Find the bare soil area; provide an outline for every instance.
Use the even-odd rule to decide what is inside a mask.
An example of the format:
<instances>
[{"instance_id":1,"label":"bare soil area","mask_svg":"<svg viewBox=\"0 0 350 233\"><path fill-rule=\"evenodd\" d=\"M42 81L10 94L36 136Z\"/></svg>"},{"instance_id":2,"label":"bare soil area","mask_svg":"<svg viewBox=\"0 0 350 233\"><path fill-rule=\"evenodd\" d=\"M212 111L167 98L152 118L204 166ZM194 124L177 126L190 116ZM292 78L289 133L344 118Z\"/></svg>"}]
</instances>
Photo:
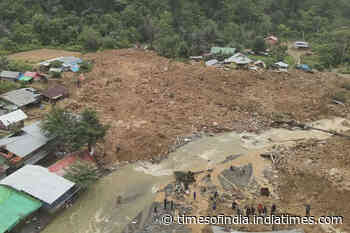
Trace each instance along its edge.
<instances>
[{"instance_id":1,"label":"bare soil area","mask_svg":"<svg viewBox=\"0 0 350 233\"><path fill-rule=\"evenodd\" d=\"M309 203L313 209L312 213L317 216L344 216L344 224L337 227L346 232L350 232L350 226L346 220L350 215L350 205L346 204L350 202L350 175L349 171L350 161L349 155L350 147L350 143L349 139L338 137L333 137L329 139L321 142L313 140L299 144L288 152L286 156L286 164L281 169L280 186L281 202L286 206L291 206L291 203ZM291 211L302 213L301 210L291 208ZM312 232L318 232L314 228Z\"/></svg>"},{"instance_id":2,"label":"bare soil area","mask_svg":"<svg viewBox=\"0 0 350 233\"><path fill-rule=\"evenodd\" d=\"M70 98L63 101L58 105L76 111L80 111L86 107L92 108L97 110L103 122L111 126L104 146L107 160L114 161L147 159L168 154L170 146L176 141L176 137L188 135L198 131L220 132L225 131L258 131L267 128L275 118L288 118L306 122L326 118L330 116L346 116L349 108L331 103L331 96L340 89L339 80L330 74L317 73L312 74L296 71L288 73L276 73L267 71L263 73L236 70L226 71L205 67L199 63L192 65L174 61L158 56L153 52L134 49L124 49L99 52L84 55L83 59L94 61L93 71L85 75L86 79L80 89L75 86L76 75L71 73L65 73L61 82L70 88L71 93ZM53 50L37 50L13 55L13 58L34 58L39 60L66 55L78 55L74 53Z\"/></svg>"},{"instance_id":3,"label":"bare soil area","mask_svg":"<svg viewBox=\"0 0 350 233\"><path fill-rule=\"evenodd\" d=\"M14 54L8 56L10 59L19 60L25 61L31 63L35 63L46 60L62 56L75 56L80 57L82 53L76 52L72 52L63 50L49 49L37 49L39 50L34 50L26 52L22 52Z\"/></svg>"}]
</instances>

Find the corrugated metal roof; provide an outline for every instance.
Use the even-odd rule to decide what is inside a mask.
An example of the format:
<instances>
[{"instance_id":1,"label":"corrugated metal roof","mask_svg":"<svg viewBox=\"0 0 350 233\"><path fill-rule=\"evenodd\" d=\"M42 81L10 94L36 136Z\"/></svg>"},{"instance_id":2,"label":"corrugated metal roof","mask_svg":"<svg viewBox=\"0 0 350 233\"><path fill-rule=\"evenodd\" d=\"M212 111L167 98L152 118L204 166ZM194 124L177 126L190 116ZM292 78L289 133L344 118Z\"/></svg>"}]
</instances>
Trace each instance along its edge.
<instances>
[{"instance_id":1,"label":"corrugated metal roof","mask_svg":"<svg viewBox=\"0 0 350 233\"><path fill-rule=\"evenodd\" d=\"M20 89L8 92L0 96L3 99L9 102L14 104L19 107L21 107L25 106L29 104L38 102L41 95L35 89L31 88L23 88L21 89Z\"/></svg>"},{"instance_id":2,"label":"corrugated metal roof","mask_svg":"<svg viewBox=\"0 0 350 233\"><path fill-rule=\"evenodd\" d=\"M218 63L219 61L215 59L211 59L213 60L210 60L205 63L207 67L208 66L212 66Z\"/></svg>"},{"instance_id":3,"label":"corrugated metal roof","mask_svg":"<svg viewBox=\"0 0 350 233\"><path fill-rule=\"evenodd\" d=\"M212 47L210 53L212 54L216 54L220 53L228 55L233 54L237 51L236 50L235 48L223 47Z\"/></svg>"},{"instance_id":4,"label":"corrugated metal roof","mask_svg":"<svg viewBox=\"0 0 350 233\"><path fill-rule=\"evenodd\" d=\"M270 36L264 39L267 40L271 40L278 41L278 38L275 36Z\"/></svg>"},{"instance_id":5,"label":"corrugated metal roof","mask_svg":"<svg viewBox=\"0 0 350 233\"><path fill-rule=\"evenodd\" d=\"M20 75L20 73L18 72L7 71L3 71L0 73L0 77L6 78L17 79Z\"/></svg>"},{"instance_id":6,"label":"corrugated metal roof","mask_svg":"<svg viewBox=\"0 0 350 233\"><path fill-rule=\"evenodd\" d=\"M229 63L244 64L248 64L252 62L253 62L253 61L243 54L241 53L236 53L236 54L229 58L224 61L225 63Z\"/></svg>"},{"instance_id":7,"label":"corrugated metal roof","mask_svg":"<svg viewBox=\"0 0 350 233\"><path fill-rule=\"evenodd\" d=\"M76 184L59 176L53 173L49 172L49 170L43 167L32 165L26 165L2 180L0 184L9 186L19 191L22 191L48 204L51 204L57 200Z\"/></svg>"},{"instance_id":8,"label":"corrugated metal roof","mask_svg":"<svg viewBox=\"0 0 350 233\"><path fill-rule=\"evenodd\" d=\"M62 57L58 59L60 61L64 63L65 64L75 64L82 63L82 60L79 58L72 56L68 56L66 57Z\"/></svg>"},{"instance_id":9,"label":"corrugated metal roof","mask_svg":"<svg viewBox=\"0 0 350 233\"><path fill-rule=\"evenodd\" d=\"M308 42L300 41L296 41L295 43L295 47L309 48L307 47L309 47L309 43Z\"/></svg>"},{"instance_id":10,"label":"corrugated metal roof","mask_svg":"<svg viewBox=\"0 0 350 233\"><path fill-rule=\"evenodd\" d=\"M6 125L6 127L14 123L20 122L21 121L27 119L27 115L21 110L19 108L19 110L0 116L0 120L5 127Z\"/></svg>"},{"instance_id":11,"label":"corrugated metal roof","mask_svg":"<svg viewBox=\"0 0 350 233\"><path fill-rule=\"evenodd\" d=\"M275 63L275 65L276 65L282 68L287 68L290 66L288 64L280 61L280 62Z\"/></svg>"},{"instance_id":12,"label":"corrugated metal roof","mask_svg":"<svg viewBox=\"0 0 350 233\"><path fill-rule=\"evenodd\" d=\"M42 95L46 97L51 99L55 99L59 97L68 95L68 89L61 85L57 85L55 86L50 88L43 92Z\"/></svg>"},{"instance_id":13,"label":"corrugated metal roof","mask_svg":"<svg viewBox=\"0 0 350 233\"><path fill-rule=\"evenodd\" d=\"M63 68L50 68L49 72L53 72L60 73L63 71Z\"/></svg>"},{"instance_id":14,"label":"corrugated metal roof","mask_svg":"<svg viewBox=\"0 0 350 233\"><path fill-rule=\"evenodd\" d=\"M16 191L8 187L2 186L0 184L0 210L1 208L0 215L0 233L3 233L11 230L15 226L23 219L27 216L35 211L40 208L42 204L38 201L25 194Z\"/></svg>"},{"instance_id":15,"label":"corrugated metal roof","mask_svg":"<svg viewBox=\"0 0 350 233\"><path fill-rule=\"evenodd\" d=\"M0 139L0 146L4 146L9 152L11 152L16 155L23 158L40 148L45 145L46 145L49 140L41 131L40 127L39 126L40 122L37 122L33 124L22 128L22 131L24 131L24 134L17 136L7 137Z\"/></svg>"},{"instance_id":16,"label":"corrugated metal roof","mask_svg":"<svg viewBox=\"0 0 350 233\"><path fill-rule=\"evenodd\" d=\"M36 72L28 72L28 71L24 73L24 76L36 78L35 77L41 76Z\"/></svg>"}]
</instances>

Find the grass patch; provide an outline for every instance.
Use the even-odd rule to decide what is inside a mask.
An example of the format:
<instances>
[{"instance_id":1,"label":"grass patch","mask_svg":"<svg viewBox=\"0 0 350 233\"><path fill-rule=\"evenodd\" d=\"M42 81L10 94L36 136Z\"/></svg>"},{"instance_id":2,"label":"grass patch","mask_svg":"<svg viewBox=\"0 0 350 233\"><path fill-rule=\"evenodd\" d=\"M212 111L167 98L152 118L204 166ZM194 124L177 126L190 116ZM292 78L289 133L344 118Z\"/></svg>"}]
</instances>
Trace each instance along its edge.
<instances>
[{"instance_id":1,"label":"grass patch","mask_svg":"<svg viewBox=\"0 0 350 233\"><path fill-rule=\"evenodd\" d=\"M10 81L1 81L0 84L0 94L1 94L14 90L21 88L21 84L12 82Z\"/></svg>"},{"instance_id":2,"label":"grass patch","mask_svg":"<svg viewBox=\"0 0 350 233\"><path fill-rule=\"evenodd\" d=\"M58 79L62 78L62 74L59 72L50 72L51 78Z\"/></svg>"},{"instance_id":3,"label":"grass patch","mask_svg":"<svg viewBox=\"0 0 350 233\"><path fill-rule=\"evenodd\" d=\"M346 66L338 69L338 73L343 74L350 74L350 66Z\"/></svg>"},{"instance_id":4,"label":"grass patch","mask_svg":"<svg viewBox=\"0 0 350 233\"><path fill-rule=\"evenodd\" d=\"M307 56L305 55L301 57L301 64L306 64L310 66L310 68L319 70L320 71L326 70L325 69L325 68L322 64L318 55L309 55Z\"/></svg>"},{"instance_id":5,"label":"grass patch","mask_svg":"<svg viewBox=\"0 0 350 233\"><path fill-rule=\"evenodd\" d=\"M93 63L90 61L83 61L80 65L80 72L85 73L91 72L93 67Z\"/></svg>"},{"instance_id":6,"label":"grass patch","mask_svg":"<svg viewBox=\"0 0 350 233\"><path fill-rule=\"evenodd\" d=\"M341 87L349 91L350 91L350 82L346 82L342 84Z\"/></svg>"},{"instance_id":7,"label":"grass patch","mask_svg":"<svg viewBox=\"0 0 350 233\"><path fill-rule=\"evenodd\" d=\"M333 96L333 99L337 101L339 101L343 103L347 103L350 98L350 93L349 93L345 91L338 91L340 92L336 92Z\"/></svg>"},{"instance_id":8,"label":"grass patch","mask_svg":"<svg viewBox=\"0 0 350 233\"><path fill-rule=\"evenodd\" d=\"M284 59L287 64L291 67L295 67L296 66L296 62L294 58L291 56L289 55L284 58L286 59Z\"/></svg>"},{"instance_id":9,"label":"grass patch","mask_svg":"<svg viewBox=\"0 0 350 233\"><path fill-rule=\"evenodd\" d=\"M28 71L32 71L33 69L33 65L27 62L22 61L18 60L10 60L9 64L8 65L8 69L12 71L23 72Z\"/></svg>"}]
</instances>

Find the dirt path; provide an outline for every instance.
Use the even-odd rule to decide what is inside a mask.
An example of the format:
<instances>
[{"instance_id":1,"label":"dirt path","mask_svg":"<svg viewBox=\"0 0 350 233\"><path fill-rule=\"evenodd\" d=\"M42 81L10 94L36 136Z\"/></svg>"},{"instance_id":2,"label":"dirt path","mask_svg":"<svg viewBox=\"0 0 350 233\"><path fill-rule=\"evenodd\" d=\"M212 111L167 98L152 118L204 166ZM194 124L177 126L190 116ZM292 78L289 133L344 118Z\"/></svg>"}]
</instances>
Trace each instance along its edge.
<instances>
[{"instance_id":1,"label":"dirt path","mask_svg":"<svg viewBox=\"0 0 350 233\"><path fill-rule=\"evenodd\" d=\"M300 64L301 62L301 56L305 55L306 53L307 52L303 50L299 50L294 47L294 43L292 42L288 42L288 54L294 58L296 64Z\"/></svg>"}]
</instances>

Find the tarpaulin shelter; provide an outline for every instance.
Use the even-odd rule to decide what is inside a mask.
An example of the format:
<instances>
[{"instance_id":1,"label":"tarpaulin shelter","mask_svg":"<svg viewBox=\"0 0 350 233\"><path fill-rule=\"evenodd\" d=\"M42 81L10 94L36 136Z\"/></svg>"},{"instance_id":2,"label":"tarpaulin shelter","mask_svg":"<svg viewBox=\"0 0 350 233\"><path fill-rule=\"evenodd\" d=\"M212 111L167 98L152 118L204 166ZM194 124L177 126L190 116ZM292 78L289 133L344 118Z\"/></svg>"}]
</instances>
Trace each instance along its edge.
<instances>
[{"instance_id":1,"label":"tarpaulin shelter","mask_svg":"<svg viewBox=\"0 0 350 233\"><path fill-rule=\"evenodd\" d=\"M19 81L28 82L32 81L33 79L33 77L22 75L18 78Z\"/></svg>"},{"instance_id":2,"label":"tarpaulin shelter","mask_svg":"<svg viewBox=\"0 0 350 233\"><path fill-rule=\"evenodd\" d=\"M36 81L40 80L43 76L37 72L26 72L22 75L26 77L31 77Z\"/></svg>"}]
</instances>

